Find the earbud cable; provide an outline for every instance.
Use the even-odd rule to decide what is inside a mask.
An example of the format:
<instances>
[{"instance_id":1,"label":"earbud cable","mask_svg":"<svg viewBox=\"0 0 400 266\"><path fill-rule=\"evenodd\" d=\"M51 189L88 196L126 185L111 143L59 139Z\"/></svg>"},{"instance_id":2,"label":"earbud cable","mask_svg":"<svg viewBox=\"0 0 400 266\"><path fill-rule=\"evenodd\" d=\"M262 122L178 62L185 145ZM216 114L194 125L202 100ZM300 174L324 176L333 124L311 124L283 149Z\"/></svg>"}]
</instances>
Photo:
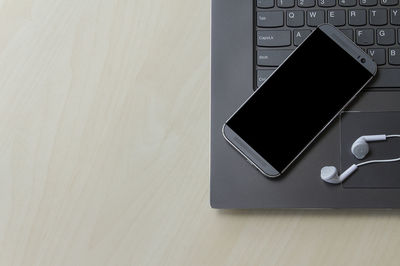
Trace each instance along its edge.
<instances>
[{"instance_id":1,"label":"earbud cable","mask_svg":"<svg viewBox=\"0 0 400 266\"><path fill-rule=\"evenodd\" d=\"M400 157L398 158L391 159L377 160L372 160L364 162L357 164L356 165L357 167L369 164L378 163L384 163L400 161ZM385 137L389 138L398 137L400 138L400 135L388 135Z\"/></svg>"},{"instance_id":2,"label":"earbud cable","mask_svg":"<svg viewBox=\"0 0 400 266\"><path fill-rule=\"evenodd\" d=\"M357 164L356 165L357 167L369 164L378 163L382 163L393 162L400 161L400 157L398 158L391 159L379 160L372 160L364 162Z\"/></svg>"}]
</instances>

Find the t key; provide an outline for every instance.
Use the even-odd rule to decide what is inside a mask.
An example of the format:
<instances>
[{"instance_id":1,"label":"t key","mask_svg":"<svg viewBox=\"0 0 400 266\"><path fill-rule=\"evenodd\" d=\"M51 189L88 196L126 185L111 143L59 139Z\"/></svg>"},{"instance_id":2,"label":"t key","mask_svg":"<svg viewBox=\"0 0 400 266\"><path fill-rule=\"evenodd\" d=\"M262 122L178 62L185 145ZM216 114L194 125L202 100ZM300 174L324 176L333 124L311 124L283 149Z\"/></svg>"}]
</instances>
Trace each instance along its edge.
<instances>
[{"instance_id":1,"label":"t key","mask_svg":"<svg viewBox=\"0 0 400 266\"><path fill-rule=\"evenodd\" d=\"M370 15L369 13L370 24L373 25L386 25L387 23L388 18L387 17L387 10L385 9L370 9L369 11Z\"/></svg>"}]
</instances>

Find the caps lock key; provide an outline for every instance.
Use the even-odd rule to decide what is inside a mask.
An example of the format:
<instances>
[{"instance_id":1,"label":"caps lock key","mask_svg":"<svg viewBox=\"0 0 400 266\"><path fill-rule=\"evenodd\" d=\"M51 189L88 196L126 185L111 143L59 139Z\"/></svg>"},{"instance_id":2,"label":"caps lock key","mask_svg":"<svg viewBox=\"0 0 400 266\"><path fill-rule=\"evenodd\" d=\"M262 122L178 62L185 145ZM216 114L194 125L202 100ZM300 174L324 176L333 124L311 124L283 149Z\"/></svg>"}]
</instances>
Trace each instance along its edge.
<instances>
[{"instance_id":1,"label":"caps lock key","mask_svg":"<svg viewBox=\"0 0 400 266\"><path fill-rule=\"evenodd\" d=\"M262 31L257 31L257 44L258 46L271 47L276 47L289 46L291 43L291 32L289 31L282 30L270 31L260 30Z\"/></svg>"}]
</instances>

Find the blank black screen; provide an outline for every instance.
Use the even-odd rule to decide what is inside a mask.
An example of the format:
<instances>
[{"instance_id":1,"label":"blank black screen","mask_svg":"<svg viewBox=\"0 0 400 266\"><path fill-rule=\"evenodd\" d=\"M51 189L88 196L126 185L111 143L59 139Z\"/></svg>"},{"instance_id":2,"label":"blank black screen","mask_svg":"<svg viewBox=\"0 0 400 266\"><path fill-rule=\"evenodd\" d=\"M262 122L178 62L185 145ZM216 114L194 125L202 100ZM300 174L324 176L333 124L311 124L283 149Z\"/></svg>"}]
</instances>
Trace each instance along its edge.
<instances>
[{"instance_id":1,"label":"blank black screen","mask_svg":"<svg viewBox=\"0 0 400 266\"><path fill-rule=\"evenodd\" d=\"M308 144L329 122L372 76L370 72L339 46L321 30L317 29L250 98L226 124L278 171L282 172Z\"/></svg>"}]
</instances>

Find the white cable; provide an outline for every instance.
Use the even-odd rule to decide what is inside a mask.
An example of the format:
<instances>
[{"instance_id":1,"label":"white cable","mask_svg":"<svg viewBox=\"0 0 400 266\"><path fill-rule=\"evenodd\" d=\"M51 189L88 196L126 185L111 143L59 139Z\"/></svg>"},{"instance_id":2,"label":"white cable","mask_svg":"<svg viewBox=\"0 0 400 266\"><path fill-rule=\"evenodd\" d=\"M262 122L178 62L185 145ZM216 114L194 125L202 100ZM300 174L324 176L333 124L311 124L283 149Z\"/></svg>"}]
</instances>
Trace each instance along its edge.
<instances>
[{"instance_id":1,"label":"white cable","mask_svg":"<svg viewBox=\"0 0 400 266\"><path fill-rule=\"evenodd\" d=\"M369 164L376 163L382 163L393 162L400 161L400 157L398 158L391 159L379 160L372 160L364 162L357 164L356 163L357 167Z\"/></svg>"},{"instance_id":2,"label":"white cable","mask_svg":"<svg viewBox=\"0 0 400 266\"><path fill-rule=\"evenodd\" d=\"M396 137L400 137L400 135L388 135L385 137L389 138Z\"/></svg>"},{"instance_id":3,"label":"white cable","mask_svg":"<svg viewBox=\"0 0 400 266\"><path fill-rule=\"evenodd\" d=\"M356 165L357 167L369 164L378 163L384 163L400 161L400 157L398 158L389 159L379 160L372 160L364 162L357 164ZM400 135L386 135L387 138L399 137L400 139Z\"/></svg>"}]
</instances>

